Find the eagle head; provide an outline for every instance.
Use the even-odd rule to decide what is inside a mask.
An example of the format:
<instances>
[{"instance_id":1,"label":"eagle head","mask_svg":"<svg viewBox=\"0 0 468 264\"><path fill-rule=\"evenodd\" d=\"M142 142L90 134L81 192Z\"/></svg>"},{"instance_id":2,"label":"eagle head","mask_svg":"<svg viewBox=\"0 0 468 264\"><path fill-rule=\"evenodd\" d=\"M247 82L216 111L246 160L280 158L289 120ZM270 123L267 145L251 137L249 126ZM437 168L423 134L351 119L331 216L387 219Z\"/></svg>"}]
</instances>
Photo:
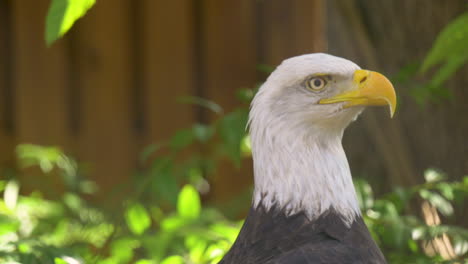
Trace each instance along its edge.
<instances>
[{"instance_id":1,"label":"eagle head","mask_svg":"<svg viewBox=\"0 0 468 264\"><path fill-rule=\"evenodd\" d=\"M290 130L296 128L303 129L306 134L314 132L318 130L327 133L342 133L345 127L361 113L365 106L378 105L388 105L392 117L396 107L396 97L394 89L389 80L379 73L362 69L351 61L338 57L321 53L315 53L294 57L286 60L273 72L259 91L252 103L251 120L274 123Z\"/></svg>"},{"instance_id":2,"label":"eagle head","mask_svg":"<svg viewBox=\"0 0 468 264\"><path fill-rule=\"evenodd\" d=\"M395 113L396 97L394 89L389 80L379 73L362 69L354 63L345 59L326 54L316 53L291 58L284 61L268 78L259 90L252 103L249 119L250 134L253 154L255 180L254 205L262 204L267 209L273 206L281 208L290 213L304 212L312 219L331 209L338 211L348 223L360 213L348 163L341 142L345 128L361 113L366 106L389 106L391 117Z\"/></svg>"}]
</instances>

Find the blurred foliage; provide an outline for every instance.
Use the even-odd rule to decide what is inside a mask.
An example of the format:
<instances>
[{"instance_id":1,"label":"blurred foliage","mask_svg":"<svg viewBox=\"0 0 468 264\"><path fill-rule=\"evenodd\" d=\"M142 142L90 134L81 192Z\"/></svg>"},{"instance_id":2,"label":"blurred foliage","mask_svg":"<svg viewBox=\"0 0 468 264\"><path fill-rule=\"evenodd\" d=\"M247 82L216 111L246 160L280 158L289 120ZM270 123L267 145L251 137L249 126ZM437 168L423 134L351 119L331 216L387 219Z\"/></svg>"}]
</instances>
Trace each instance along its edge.
<instances>
[{"instance_id":1,"label":"blurred foliage","mask_svg":"<svg viewBox=\"0 0 468 264\"><path fill-rule=\"evenodd\" d=\"M442 64L436 73L432 76L431 85L435 86L439 86L451 76L468 60L468 12L465 12L447 25L438 35L433 46L429 52L422 65L421 69L422 73L426 71L430 68L438 64Z\"/></svg>"},{"instance_id":2,"label":"blurred foliage","mask_svg":"<svg viewBox=\"0 0 468 264\"><path fill-rule=\"evenodd\" d=\"M461 227L446 225L427 225L421 217L409 213L414 200L421 202L426 201L447 219L454 216L454 204L462 205L468 194L468 175L459 182L448 182L445 175L439 171L429 168L425 173L426 183L408 188L396 188L391 192L379 198L375 197L369 184L362 179L354 180L361 209L366 223L370 230L373 237L379 245L390 263L457 263L465 257L468 250L468 230ZM458 260L447 261L437 255L429 256L424 249L432 239L440 237L444 234L450 236L455 253L458 257Z\"/></svg>"},{"instance_id":3,"label":"blurred foliage","mask_svg":"<svg viewBox=\"0 0 468 264\"><path fill-rule=\"evenodd\" d=\"M218 208L203 207L197 187L204 189L199 183L200 172L189 169L185 178L165 193L174 192L175 204L171 203L159 196L160 188L166 188L164 181L159 181L160 173L152 175L158 184L146 185L155 200L141 192L130 196L117 211L111 213L92 204L84 198L84 191L77 189L66 191L60 199L52 200L44 198L39 191L20 196L20 185L15 178L0 181L0 191L4 193L0 203L0 263L7 263L136 263L140 264L163 263L167 264L182 263L217 263L233 243L241 227L241 222L227 220ZM429 226L419 217L409 213L408 206L416 199L427 201L448 219L454 215L454 204L462 203L468 194L468 176L462 182L447 182L444 174L432 169L425 172L426 183L406 189L399 188L379 198L375 197L369 184L360 178L354 182L365 220L378 244L384 251L390 263L449 263L437 255L428 256L423 249L429 240L447 233L452 241L457 255L461 258L468 250L468 230L459 227L447 225ZM38 166L46 174L56 169L63 175L74 172L56 161L63 159L76 163L73 159L64 155L59 149L32 145L20 145L17 149L19 161L26 166ZM154 166L161 168L161 162L156 158L149 170L154 172ZM68 175L64 179L86 180ZM162 171L174 178L174 172ZM191 180L194 184L180 184ZM141 177L134 184L141 183ZM239 142L239 147L246 142ZM176 160L165 159L172 162Z\"/></svg>"},{"instance_id":4,"label":"blurred foliage","mask_svg":"<svg viewBox=\"0 0 468 264\"><path fill-rule=\"evenodd\" d=\"M59 38L63 36L72 26L75 22L77 20L81 17L95 4L95 0L52 0L47 14L46 22L45 39L47 44L50 45Z\"/></svg>"},{"instance_id":5,"label":"blurred foliage","mask_svg":"<svg viewBox=\"0 0 468 264\"><path fill-rule=\"evenodd\" d=\"M116 212L109 213L105 210L97 207L85 199L84 192L78 190L65 192L60 199L52 200L44 198L38 191L25 195L20 195L20 185L15 178L0 181L0 190L3 194L0 204L0 263L137 263L141 264L156 263L217 263L235 240L241 223L227 220L218 210L210 208L202 208L199 193L192 185L186 184L180 189L175 190L176 206L163 210L158 203L148 203L131 198ZM61 157L72 161L56 148L27 145L19 145L17 151L20 162L29 166L39 166L46 175L54 168L64 174L72 172L56 161ZM73 178L80 182L85 180L78 178ZM25 154L25 150L32 151Z\"/></svg>"},{"instance_id":6,"label":"blurred foliage","mask_svg":"<svg viewBox=\"0 0 468 264\"><path fill-rule=\"evenodd\" d=\"M433 45L422 63L411 63L401 69L394 80L400 83L409 83L412 88L410 92L413 97L418 103L423 104L428 101L439 102L443 99L451 98L452 94L444 85L455 73L459 69L468 62L468 12L465 12L446 25L438 35ZM414 77L419 73L427 73L433 67L438 68L435 72L430 74L430 81L416 81Z\"/></svg>"}]
</instances>

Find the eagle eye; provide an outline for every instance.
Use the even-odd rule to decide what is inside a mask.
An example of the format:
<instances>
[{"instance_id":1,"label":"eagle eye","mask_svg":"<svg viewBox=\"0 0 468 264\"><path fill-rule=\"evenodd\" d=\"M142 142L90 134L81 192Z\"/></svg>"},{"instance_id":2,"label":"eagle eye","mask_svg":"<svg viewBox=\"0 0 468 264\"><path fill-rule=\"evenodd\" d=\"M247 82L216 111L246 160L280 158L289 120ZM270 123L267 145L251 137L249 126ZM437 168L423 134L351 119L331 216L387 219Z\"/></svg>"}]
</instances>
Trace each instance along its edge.
<instances>
[{"instance_id":1,"label":"eagle eye","mask_svg":"<svg viewBox=\"0 0 468 264\"><path fill-rule=\"evenodd\" d=\"M314 76L316 77L312 77L307 80L306 83L307 88L313 91L318 91L323 90L327 83L327 81L324 77L320 77Z\"/></svg>"}]
</instances>

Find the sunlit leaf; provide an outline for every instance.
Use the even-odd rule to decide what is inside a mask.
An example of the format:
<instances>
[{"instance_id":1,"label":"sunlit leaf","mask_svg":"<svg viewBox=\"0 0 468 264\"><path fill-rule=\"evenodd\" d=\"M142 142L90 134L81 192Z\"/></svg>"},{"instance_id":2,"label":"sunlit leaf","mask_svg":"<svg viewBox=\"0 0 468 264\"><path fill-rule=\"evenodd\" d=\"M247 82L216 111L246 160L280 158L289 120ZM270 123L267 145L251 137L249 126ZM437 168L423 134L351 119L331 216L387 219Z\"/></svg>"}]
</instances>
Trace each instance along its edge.
<instances>
[{"instance_id":1,"label":"sunlit leaf","mask_svg":"<svg viewBox=\"0 0 468 264\"><path fill-rule=\"evenodd\" d=\"M186 237L184 242L187 249L188 247L189 251L190 258L194 263L198 263L202 262L204 252L208 243L207 242L206 240L198 236L194 235L190 235Z\"/></svg>"},{"instance_id":2,"label":"sunlit leaf","mask_svg":"<svg viewBox=\"0 0 468 264\"><path fill-rule=\"evenodd\" d=\"M416 227L418 228L414 228L411 233L413 241L414 240L420 240L424 238L425 234L425 227Z\"/></svg>"},{"instance_id":3,"label":"sunlit leaf","mask_svg":"<svg viewBox=\"0 0 468 264\"><path fill-rule=\"evenodd\" d=\"M414 253L417 253L419 250L418 244L413 240L408 240L408 246L410 250Z\"/></svg>"},{"instance_id":4,"label":"sunlit leaf","mask_svg":"<svg viewBox=\"0 0 468 264\"><path fill-rule=\"evenodd\" d=\"M163 220L160 225L162 230L165 231L169 232L174 231L178 229L183 226L186 221L182 218L178 216L170 216L172 217L168 217Z\"/></svg>"},{"instance_id":5,"label":"sunlit leaf","mask_svg":"<svg viewBox=\"0 0 468 264\"><path fill-rule=\"evenodd\" d=\"M189 219L195 219L199 217L201 209L201 203L199 195L197 191L193 186L189 185L185 185L182 189L178 196L177 209L179 215L184 218Z\"/></svg>"},{"instance_id":6,"label":"sunlit leaf","mask_svg":"<svg viewBox=\"0 0 468 264\"><path fill-rule=\"evenodd\" d=\"M424 173L424 177L427 182L435 182L443 180L445 178L443 174L440 172L434 169L427 169Z\"/></svg>"},{"instance_id":7,"label":"sunlit leaf","mask_svg":"<svg viewBox=\"0 0 468 264\"><path fill-rule=\"evenodd\" d=\"M422 198L426 200L432 205L438 209L443 215L448 216L453 215L453 210L454 212L453 206L443 197L439 194L428 190L420 190L419 194Z\"/></svg>"},{"instance_id":8,"label":"sunlit leaf","mask_svg":"<svg viewBox=\"0 0 468 264\"><path fill-rule=\"evenodd\" d=\"M206 251L206 254L210 260L216 258L221 257L225 254L227 249L226 248L223 244L224 243L217 243L209 246Z\"/></svg>"},{"instance_id":9,"label":"sunlit leaf","mask_svg":"<svg viewBox=\"0 0 468 264\"><path fill-rule=\"evenodd\" d=\"M54 260L54 263L57 264L69 264L68 262L61 258L56 257Z\"/></svg>"},{"instance_id":10,"label":"sunlit leaf","mask_svg":"<svg viewBox=\"0 0 468 264\"><path fill-rule=\"evenodd\" d=\"M42 171L46 173L51 171L59 159L61 155L63 155L62 151L56 147L47 147L31 144L21 144L16 147L16 151L18 156L19 162L22 167L36 166L36 165L40 167Z\"/></svg>"},{"instance_id":11,"label":"sunlit leaf","mask_svg":"<svg viewBox=\"0 0 468 264\"><path fill-rule=\"evenodd\" d=\"M133 233L137 235L141 235L143 233L150 227L151 223L151 219L148 212L145 207L144 208L141 204L135 203L133 203L128 207L126 211L125 216L126 221L129 228Z\"/></svg>"},{"instance_id":12,"label":"sunlit leaf","mask_svg":"<svg viewBox=\"0 0 468 264\"><path fill-rule=\"evenodd\" d=\"M75 22L77 20L81 17L95 4L95 0L52 0L51 4L49 8L46 20L46 27L45 38L48 45L52 44L56 40L66 33L72 26Z\"/></svg>"},{"instance_id":13,"label":"sunlit leaf","mask_svg":"<svg viewBox=\"0 0 468 264\"><path fill-rule=\"evenodd\" d=\"M4 199L6 207L13 211L15 207L16 207L19 193L19 184L18 182L14 180L10 180L6 185L4 193Z\"/></svg>"},{"instance_id":14,"label":"sunlit leaf","mask_svg":"<svg viewBox=\"0 0 468 264\"><path fill-rule=\"evenodd\" d=\"M445 182L442 182L438 184L437 187L440 191L443 196L449 200L454 200L455 196L454 190L452 186L449 184Z\"/></svg>"},{"instance_id":15,"label":"sunlit leaf","mask_svg":"<svg viewBox=\"0 0 468 264\"><path fill-rule=\"evenodd\" d=\"M240 231L240 229L239 227L235 227L230 225L224 224L220 222L221 223L217 223L211 226L210 229L220 235L220 236L225 238L232 242L236 239Z\"/></svg>"},{"instance_id":16,"label":"sunlit leaf","mask_svg":"<svg viewBox=\"0 0 468 264\"><path fill-rule=\"evenodd\" d=\"M241 143L241 151L243 156L251 156L252 151L251 146L250 136L249 135L245 135L242 140Z\"/></svg>"},{"instance_id":17,"label":"sunlit leaf","mask_svg":"<svg viewBox=\"0 0 468 264\"><path fill-rule=\"evenodd\" d=\"M20 224L16 219L0 214L0 236L10 233L14 233L15 232L19 229L20 225Z\"/></svg>"},{"instance_id":18,"label":"sunlit leaf","mask_svg":"<svg viewBox=\"0 0 468 264\"><path fill-rule=\"evenodd\" d=\"M121 238L119 239L114 241L111 246L111 255L114 259L120 261L117 263L129 263L131 259L132 259L134 254L133 251L134 249L140 246L140 244L137 240L129 238Z\"/></svg>"},{"instance_id":19,"label":"sunlit leaf","mask_svg":"<svg viewBox=\"0 0 468 264\"><path fill-rule=\"evenodd\" d=\"M135 264L153 264L156 263L151 260L145 259L141 259L137 261L136 260Z\"/></svg>"},{"instance_id":20,"label":"sunlit leaf","mask_svg":"<svg viewBox=\"0 0 468 264\"><path fill-rule=\"evenodd\" d=\"M82 207L82 202L81 198L77 195L73 193L66 193L65 195L64 193L63 200L64 202L70 209L78 212Z\"/></svg>"},{"instance_id":21,"label":"sunlit leaf","mask_svg":"<svg viewBox=\"0 0 468 264\"><path fill-rule=\"evenodd\" d=\"M185 262L184 258L180 256L169 256L160 262L160 264L184 264Z\"/></svg>"}]
</instances>

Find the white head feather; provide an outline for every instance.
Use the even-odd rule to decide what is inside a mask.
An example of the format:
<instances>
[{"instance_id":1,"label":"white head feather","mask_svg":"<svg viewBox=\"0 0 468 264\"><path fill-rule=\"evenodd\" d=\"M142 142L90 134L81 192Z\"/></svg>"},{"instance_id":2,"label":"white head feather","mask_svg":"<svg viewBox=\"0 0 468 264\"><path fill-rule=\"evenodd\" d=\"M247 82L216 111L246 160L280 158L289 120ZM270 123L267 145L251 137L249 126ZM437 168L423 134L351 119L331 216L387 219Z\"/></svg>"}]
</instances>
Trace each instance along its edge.
<instances>
[{"instance_id":1,"label":"white head feather","mask_svg":"<svg viewBox=\"0 0 468 264\"><path fill-rule=\"evenodd\" d=\"M347 160L341 142L344 129L362 112L363 107L355 107L343 109L343 103L321 105L317 101L354 88L352 80L354 71L360 69L356 64L345 59L325 54L318 53L299 56L286 60L270 75L253 100L250 113L249 122L253 154L255 179L254 206L261 204L267 208L275 205L292 214L304 211L311 221L332 208L341 215L343 220L349 225L360 212ZM330 75L326 88L320 91L312 91L305 86L306 80L315 75Z\"/></svg>"}]
</instances>

